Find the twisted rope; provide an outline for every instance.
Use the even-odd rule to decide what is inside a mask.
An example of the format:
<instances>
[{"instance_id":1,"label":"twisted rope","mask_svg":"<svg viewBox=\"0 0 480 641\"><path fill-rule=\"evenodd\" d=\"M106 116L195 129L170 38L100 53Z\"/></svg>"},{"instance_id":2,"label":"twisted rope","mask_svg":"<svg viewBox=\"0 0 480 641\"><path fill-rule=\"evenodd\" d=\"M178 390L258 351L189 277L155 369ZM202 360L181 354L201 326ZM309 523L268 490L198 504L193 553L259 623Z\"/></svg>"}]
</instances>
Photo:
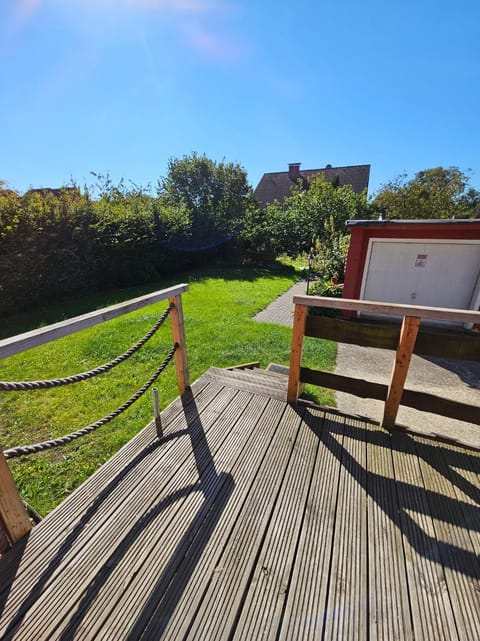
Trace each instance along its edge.
<instances>
[{"instance_id":1,"label":"twisted rope","mask_svg":"<svg viewBox=\"0 0 480 641\"><path fill-rule=\"evenodd\" d=\"M121 414L143 395L163 371L172 359L179 343L175 343L163 361L144 385L119 407L106 416L88 426L61 437L31 445L14 447L3 452L6 459L24 456L65 445L78 438L89 433L106 424Z\"/></svg>"},{"instance_id":2,"label":"twisted rope","mask_svg":"<svg viewBox=\"0 0 480 641\"><path fill-rule=\"evenodd\" d=\"M164 311L152 328L133 346L121 355L109 362L91 370L71 376L48 380L10 382L0 381L0 391L28 391L42 389L48 389L87 380L108 371L126 360L140 349L158 330L162 325L174 307L171 303L168 308Z\"/></svg>"}]
</instances>

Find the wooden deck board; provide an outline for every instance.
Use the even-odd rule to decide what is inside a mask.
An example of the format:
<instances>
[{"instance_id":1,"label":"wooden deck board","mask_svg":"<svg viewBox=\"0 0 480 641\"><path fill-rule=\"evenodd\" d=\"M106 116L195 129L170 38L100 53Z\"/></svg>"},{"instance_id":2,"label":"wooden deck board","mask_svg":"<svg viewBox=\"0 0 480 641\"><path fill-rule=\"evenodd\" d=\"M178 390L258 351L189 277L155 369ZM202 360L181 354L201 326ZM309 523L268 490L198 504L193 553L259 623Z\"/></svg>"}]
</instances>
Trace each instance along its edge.
<instances>
[{"instance_id":1,"label":"wooden deck board","mask_svg":"<svg viewBox=\"0 0 480 641\"><path fill-rule=\"evenodd\" d=\"M419 640L434 639L441 641L453 641L458 639L455 623L455 614L450 603L444 570L440 556L439 543L436 539L433 522L419 462L416 455L414 439L405 434L395 433L392 439L393 443L394 466L396 478L407 571L407 576L413 620L414 638Z\"/></svg>"},{"instance_id":2,"label":"wooden deck board","mask_svg":"<svg viewBox=\"0 0 480 641\"><path fill-rule=\"evenodd\" d=\"M394 479L393 459L390 453L390 433L380 427L370 426L367 432L367 460L368 471L367 480L368 502L367 510L369 540L376 542L369 547L369 618L370 640L375 641L413 641L413 636L406 571L396 485Z\"/></svg>"},{"instance_id":3,"label":"wooden deck board","mask_svg":"<svg viewBox=\"0 0 480 641\"><path fill-rule=\"evenodd\" d=\"M442 453L449 470L453 485L456 500L460 501L462 509L462 523L466 525L469 534L476 554L480 559L480 511L478 507L480 504L480 465L472 464L473 455L467 456L460 450L454 446L447 444L442 449ZM477 460L480 455L478 453Z\"/></svg>"},{"instance_id":4,"label":"wooden deck board","mask_svg":"<svg viewBox=\"0 0 480 641\"><path fill-rule=\"evenodd\" d=\"M444 568L446 583L451 604L456 614L455 619L459 640L480 639L480 560L468 530L465 526L465 517L462 501L458 500L450 476L450 472L439 448L432 448L430 441L419 439L415 443L425 487L428 494L436 538L439 542L440 557Z\"/></svg>"},{"instance_id":5,"label":"wooden deck board","mask_svg":"<svg viewBox=\"0 0 480 641\"><path fill-rule=\"evenodd\" d=\"M326 609L333 538L335 527L344 425L344 421L324 416L324 411L308 408L304 417L305 422L319 437L315 463L304 513L304 519L298 540L297 555L290 581L280 634L280 641L301 639L312 641L322 638Z\"/></svg>"},{"instance_id":6,"label":"wooden deck board","mask_svg":"<svg viewBox=\"0 0 480 641\"><path fill-rule=\"evenodd\" d=\"M298 535L303 521L306 502L318 445L318 438L312 431L303 429L299 432L292 449L288 464L265 534L261 547L258 551L254 569L233 639L244 640L259 638L274 638L278 629L288 588L289 580L296 552ZM292 510L294 504L296 509Z\"/></svg>"},{"instance_id":7,"label":"wooden deck board","mask_svg":"<svg viewBox=\"0 0 480 641\"><path fill-rule=\"evenodd\" d=\"M366 624L367 620L367 547L366 508L367 500L366 491L366 451L365 430L355 430L356 422L352 422L353 430L346 429L343 436L341 459L342 473L339 479L339 487L337 503L337 511L329 583L329 591L325 621L325 639L347 639L355 641L367 638Z\"/></svg>"},{"instance_id":8,"label":"wooden deck board","mask_svg":"<svg viewBox=\"0 0 480 641\"><path fill-rule=\"evenodd\" d=\"M227 375L214 370L162 413L164 438L157 442L154 424L148 426L0 561L0 638L26 640L117 639L294 640L356 639L360 641L462 640L480 638L480 453L398 432L391 434L374 425L303 404L292 406L268 395L276 381L254 373ZM283 394L281 381L272 396Z\"/></svg>"},{"instance_id":9,"label":"wooden deck board","mask_svg":"<svg viewBox=\"0 0 480 641\"><path fill-rule=\"evenodd\" d=\"M186 631L186 638L202 639L219 638L228 638L234 627L244 592L248 586L253 563L271 513L292 446L298 432L301 420L298 416L278 403L274 403L272 408L269 407L262 421L262 425L276 425L275 435L280 438L271 439L266 448L264 443L263 455L257 459L252 470L250 464L242 468L241 476L235 475L243 487L243 491L235 511L226 524L223 538L217 547L214 562L210 566L207 581L203 581L203 590L196 598L198 611L194 620L187 631L181 611L177 613L165 639L185 638L179 634Z\"/></svg>"}]
</instances>

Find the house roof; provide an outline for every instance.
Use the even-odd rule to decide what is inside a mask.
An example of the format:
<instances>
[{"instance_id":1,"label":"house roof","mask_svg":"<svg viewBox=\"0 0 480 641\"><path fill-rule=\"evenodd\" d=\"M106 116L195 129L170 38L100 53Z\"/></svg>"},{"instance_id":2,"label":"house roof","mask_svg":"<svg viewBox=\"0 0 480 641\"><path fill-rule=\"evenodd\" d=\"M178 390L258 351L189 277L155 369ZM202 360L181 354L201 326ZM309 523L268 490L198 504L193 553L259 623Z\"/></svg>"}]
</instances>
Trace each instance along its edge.
<instances>
[{"instance_id":1,"label":"house roof","mask_svg":"<svg viewBox=\"0 0 480 641\"><path fill-rule=\"evenodd\" d=\"M364 165L337 167L332 167L330 164L323 168L316 169L300 170L300 163L289 164L289 171L265 173L261 179L254 192L255 197L260 206L264 206L268 203L273 202L275 199L281 201L286 197L290 195L291 190L297 183L298 179L302 179L306 187L311 178L320 174L324 176L326 180L333 180L338 176L338 186L351 185L355 193L361 193L364 189L368 189L370 169L370 165Z\"/></svg>"},{"instance_id":2,"label":"house roof","mask_svg":"<svg viewBox=\"0 0 480 641\"><path fill-rule=\"evenodd\" d=\"M18 193L13 190L6 188L0 188L0 197L8 197L12 195L18 195L16 194Z\"/></svg>"},{"instance_id":3,"label":"house roof","mask_svg":"<svg viewBox=\"0 0 480 641\"><path fill-rule=\"evenodd\" d=\"M78 187L67 187L55 188L43 187L41 188L32 188L27 191L26 194L38 194L43 197L51 195L57 198L60 198L66 194L75 195L80 194Z\"/></svg>"}]
</instances>

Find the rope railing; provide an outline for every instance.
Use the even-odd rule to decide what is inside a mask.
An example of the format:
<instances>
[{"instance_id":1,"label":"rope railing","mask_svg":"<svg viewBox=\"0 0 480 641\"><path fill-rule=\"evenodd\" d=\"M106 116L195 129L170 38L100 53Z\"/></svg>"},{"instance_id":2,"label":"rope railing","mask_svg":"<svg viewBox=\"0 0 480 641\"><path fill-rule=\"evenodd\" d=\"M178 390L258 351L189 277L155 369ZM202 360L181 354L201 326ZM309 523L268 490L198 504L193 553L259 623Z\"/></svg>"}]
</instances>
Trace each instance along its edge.
<instances>
[{"instance_id":1,"label":"rope railing","mask_svg":"<svg viewBox=\"0 0 480 641\"><path fill-rule=\"evenodd\" d=\"M120 415L141 397L153 384L170 362L174 358L178 390L181 395L190 386L181 295L188 290L188 284L179 284L71 318L53 324L0 340L0 360L29 350L160 302L167 301L169 306L150 330L133 346L121 355L109 362L86 372L49 380L13 381L0 381L0 392L21 391L48 389L87 380L106 372L127 359L140 349L157 331L169 315L172 333L173 345L163 361L144 384L127 400L109 414L85 427L60 437L29 445L13 447L0 452L0 553L12 546L31 530L32 525L6 460L48 450L65 445L101 427ZM154 410L157 435L161 437L161 428L158 398L158 392L154 386Z\"/></svg>"},{"instance_id":2,"label":"rope railing","mask_svg":"<svg viewBox=\"0 0 480 641\"><path fill-rule=\"evenodd\" d=\"M91 370L70 376L47 380L29 381L0 381L0 391L29 391L41 389L49 389L74 383L87 380L106 372L125 361L138 351L159 329L163 324L174 307L171 303L162 314L154 325L138 342L125 352L111 361Z\"/></svg>"},{"instance_id":3,"label":"rope railing","mask_svg":"<svg viewBox=\"0 0 480 641\"><path fill-rule=\"evenodd\" d=\"M80 437L92 432L102 426L108 423L125 411L147 391L171 361L179 344L175 343L162 362L145 384L141 387L124 403L109 414L95 422L83 428L71 433L58 438L26 446L19 446L8 449L3 452L5 459L9 459L29 455L65 445Z\"/></svg>"}]
</instances>

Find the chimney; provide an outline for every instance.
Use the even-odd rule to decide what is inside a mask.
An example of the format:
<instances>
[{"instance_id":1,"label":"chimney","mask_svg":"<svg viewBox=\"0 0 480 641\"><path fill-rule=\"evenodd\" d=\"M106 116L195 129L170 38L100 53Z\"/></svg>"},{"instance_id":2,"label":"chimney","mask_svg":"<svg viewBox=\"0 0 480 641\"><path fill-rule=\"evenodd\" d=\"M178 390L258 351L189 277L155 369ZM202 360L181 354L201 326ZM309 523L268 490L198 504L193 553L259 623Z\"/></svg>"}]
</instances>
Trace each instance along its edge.
<instances>
[{"instance_id":1,"label":"chimney","mask_svg":"<svg viewBox=\"0 0 480 641\"><path fill-rule=\"evenodd\" d=\"M301 163L290 163L288 173L289 179L296 183L299 178L301 178L300 171L300 167Z\"/></svg>"}]
</instances>

